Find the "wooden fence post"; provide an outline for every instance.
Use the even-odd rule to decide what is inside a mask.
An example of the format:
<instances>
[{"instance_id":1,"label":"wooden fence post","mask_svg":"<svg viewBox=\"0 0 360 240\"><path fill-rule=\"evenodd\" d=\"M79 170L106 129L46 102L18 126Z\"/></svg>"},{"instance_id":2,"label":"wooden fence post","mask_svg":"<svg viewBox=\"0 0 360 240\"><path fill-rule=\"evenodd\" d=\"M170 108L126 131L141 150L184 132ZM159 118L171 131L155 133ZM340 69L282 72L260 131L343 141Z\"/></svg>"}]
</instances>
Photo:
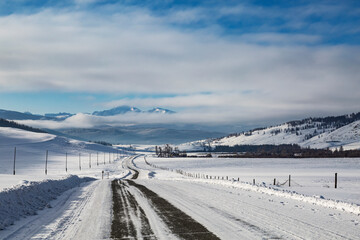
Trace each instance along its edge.
<instances>
[{"instance_id":1,"label":"wooden fence post","mask_svg":"<svg viewBox=\"0 0 360 240\"><path fill-rule=\"evenodd\" d=\"M65 164L66 171L66 173L68 169L67 168L67 151L66 153L66 166Z\"/></svg>"},{"instance_id":2,"label":"wooden fence post","mask_svg":"<svg viewBox=\"0 0 360 240\"><path fill-rule=\"evenodd\" d=\"M48 156L48 150L46 150L46 156L45 169L45 173L47 176L47 170Z\"/></svg>"},{"instance_id":3,"label":"wooden fence post","mask_svg":"<svg viewBox=\"0 0 360 240\"><path fill-rule=\"evenodd\" d=\"M13 175L15 175L15 171L16 165L15 166L16 162L16 146L14 149L14 156L13 169Z\"/></svg>"},{"instance_id":4,"label":"wooden fence post","mask_svg":"<svg viewBox=\"0 0 360 240\"><path fill-rule=\"evenodd\" d=\"M335 173L335 190L337 187L337 173Z\"/></svg>"},{"instance_id":5,"label":"wooden fence post","mask_svg":"<svg viewBox=\"0 0 360 240\"><path fill-rule=\"evenodd\" d=\"M253 179L253 185L255 185L255 179Z\"/></svg>"},{"instance_id":6,"label":"wooden fence post","mask_svg":"<svg viewBox=\"0 0 360 240\"><path fill-rule=\"evenodd\" d=\"M276 185L276 178L274 178L273 186L274 185Z\"/></svg>"},{"instance_id":7,"label":"wooden fence post","mask_svg":"<svg viewBox=\"0 0 360 240\"><path fill-rule=\"evenodd\" d=\"M291 184L291 175L289 175L289 181L288 179L289 185L290 188Z\"/></svg>"},{"instance_id":8,"label":"wooden fence post","mask_svg":"<svg viewBox=\"0 0 360 240\"><path fill-rule=\"evenodd\" d=\"M89 168L91 168L91 153L89 153Z\"/></svg>"}]
</instances>

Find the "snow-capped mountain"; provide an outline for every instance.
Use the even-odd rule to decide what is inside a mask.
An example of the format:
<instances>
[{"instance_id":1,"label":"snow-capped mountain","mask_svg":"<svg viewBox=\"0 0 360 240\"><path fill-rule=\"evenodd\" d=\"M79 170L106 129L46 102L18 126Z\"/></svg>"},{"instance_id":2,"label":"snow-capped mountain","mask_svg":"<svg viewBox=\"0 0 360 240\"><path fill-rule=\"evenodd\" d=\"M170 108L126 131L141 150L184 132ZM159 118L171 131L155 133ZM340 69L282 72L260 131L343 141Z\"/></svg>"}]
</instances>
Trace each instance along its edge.
<instances>
[{"instance_id":1,"label":"snow-capped mountain","mask_svg":"<svg viewBox=\"0 0 360 240\"><path fill-rule=\"evenodd\" d=\"M132 113L147 113L166 114L171 114L176 113L173 111L168 109L157 107L147 111L143 111L138 108L134 107L126 106L118 106L120 107L113 108L109 110L100 111L96 111L91 115L102 116L113 116L121 114Z\"/></svg>"},{"instance_id":2,"label":"snow-capped mountain","mask_svg":"<svg viewBox=\"0 0 360 240\"><path fill-rule=\"evenodd\" d=\"M153 109L146 111L149 113L153 113L168 114L172 114L177 112L170 110L158 107L157 108L153 108Z\"/></svg>"},{"instance_id":3,"label":"snow-capped mountain","mask_svg":"<svg viewBox=\"0 0 360 240\"><path fill-rule=\"evenodd\" d=\"M319 148L334 148L342 146L345 149L360 149L360 113L335 117L317 118L309 118L299 121L293 121L265 128L258 128L245 132L233 134L221 138L204 140L187 143L180 145L180 149L202 149L205 147L228 146L243 145L260 145L269 144L273 145L288 144L297 144L302 147Z\"/></svg>"},{"instance_id":4,"label":"snow-capped mountain","mask_svg":"<svg viewBox=\"0 0 360 240\"><path fill-rule=\"evenodd\" d=\"M55 118L61 120L68 118L72 116L73 116L75 115L70 113L64 112L61 112L57 113L47 113L46 112L45 117Z\"/></svg>"},{"instance_id":5,"label":"snow-capped mountain","mask_svg":"<svg viewBox=\"0 0 360 240\"><path fill-rule=\"evenodd\" d=\"M125 106L120 106L108 110L100 111L96 111L92 113L92 115L101 116L113 116L121 114L123 114L131 112L136 113L140 113L141 111L141 110L135 107Z\"/></svg>"},{"instance_id":6,"label":"snow-capped mountain","mask_svg":"<svg viewBox=\"0 0 360 240\"><path fill-rule=\"evenodd\" d=\"M0 109L0 118L11 120L48 120L61 121L73 116L77 114L70 113L66 112L52 113L47 113L43 115L36 115L29 112L24 113L15 111L7 110ZM121 114L132 113L143 113L166 114L172 114L177 112L168 109L157 107L147 111L143 111L138 108L129 106L119 106L114 108L106 110L100 111L96 111L89 115L100 116L113 116Z\"/></svg>"}]
</instances>

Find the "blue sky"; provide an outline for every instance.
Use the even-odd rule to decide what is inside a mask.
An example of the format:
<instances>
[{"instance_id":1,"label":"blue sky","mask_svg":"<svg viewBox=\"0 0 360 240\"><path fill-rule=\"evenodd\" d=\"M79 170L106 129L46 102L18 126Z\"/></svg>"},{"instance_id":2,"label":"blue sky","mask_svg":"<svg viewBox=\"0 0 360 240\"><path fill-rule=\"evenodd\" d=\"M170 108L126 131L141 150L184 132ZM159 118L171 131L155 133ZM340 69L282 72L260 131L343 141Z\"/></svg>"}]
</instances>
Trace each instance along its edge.
<instances>
[{"instance_id":1,"label":"blue sky","mask_svg":"<svg viewBox=\"0 0 360 240\"><path fill-rule=\"evenodd\" d=\"M125 104L147 109L157 106L168 108L194 116L197 122L212 120L216 123L252 122L276 119L287 120L315 115L333 115L359 111L356 102L360 101L360 47L360 1L131 1L69 0L63 1L45 0L35 1L17 0L0 2L0 108L38 113L55 112L89 112Z\"/></svg>"}]
</instances>

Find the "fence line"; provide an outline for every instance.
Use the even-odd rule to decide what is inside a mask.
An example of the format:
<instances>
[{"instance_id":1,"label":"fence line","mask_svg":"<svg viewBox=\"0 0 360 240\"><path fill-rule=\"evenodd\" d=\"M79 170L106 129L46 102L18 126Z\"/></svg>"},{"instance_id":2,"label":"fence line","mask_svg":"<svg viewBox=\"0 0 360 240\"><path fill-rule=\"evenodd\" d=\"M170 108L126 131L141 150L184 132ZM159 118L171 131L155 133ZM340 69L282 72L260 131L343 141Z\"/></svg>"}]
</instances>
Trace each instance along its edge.
<instances>
[{"instance_id":1,"label":"fence line","mask_svg":"<svg viewBox=\"0 0 360 240\"><path fill-rule=\"evenodd\" d=\"M19 150L17 147L14 147L12 168L12 175L16 175L17 171L23 162L19 160L18 154ZM49 172L49 168L47 167L51 166L51 161L49 161L50 155L50 151L46 149L45 154L45 161L44 172L46 176ZM64 167L65 173L67 173L69 169L69 157L74 157L77 155L75 154L68 154L68 152L65 152L65 162ZM109 164L111 164L115 158L116 156L116 159L120 159L119 156L121 157L121 153L120 155L118 149L115 153L113 152L108 152L109 154ZM82 156L81 152L79 152L78 167L81 172L82 168L82 161L81 156ZM89 154L89 169L91 169L92 165L91 152ZM56 157L58 159L61 157L58 155L62 153L59 151L51 151L57 154ZM99 152L95 152L97 153L97 166L99 166ZM30 152L27 154L34 154L34 156L38 157L39 153ZM107 152L104 152L104 165L106 164L105 159L105 153ZM126 157L125 151L123 157ZM4 172L6 175L6 169L8 168L5 168L5 172ZM42 162L36 162L36 164L40 163Z\"/></svg>"},{"instance_id":2,"label":"fence line","mask_svg":"<svg viewBox=\"0 0 360 240\"><path fill-rule=\"evenodd\" d=\"M147 161L145 156L144 155L144 160L146 164L152 167L159 169L178 173L179 174L189 177L201 179L208 179L223 180L235 182L234 181L240 182L240 177L237 178L237 180L234 178L229 179L229 176L221 176L223 177L217 176L208 175L201 173L189 173L183 170L179 169L173 169L165 167L157 166L156 164L150 163ZM276 178L274 178L273 186L283 186L287 183L290 188L292 183L300 187L304 187L303 186L297 183L292 179L291 180L291 175L289 175L287 180L286 181L282 183L276 182ZM337 188L338 180L338 175L339 174L335 173L335 188ZM253 185L256 185L256 179L253 179Z\"/></svg>"}]
</instances>

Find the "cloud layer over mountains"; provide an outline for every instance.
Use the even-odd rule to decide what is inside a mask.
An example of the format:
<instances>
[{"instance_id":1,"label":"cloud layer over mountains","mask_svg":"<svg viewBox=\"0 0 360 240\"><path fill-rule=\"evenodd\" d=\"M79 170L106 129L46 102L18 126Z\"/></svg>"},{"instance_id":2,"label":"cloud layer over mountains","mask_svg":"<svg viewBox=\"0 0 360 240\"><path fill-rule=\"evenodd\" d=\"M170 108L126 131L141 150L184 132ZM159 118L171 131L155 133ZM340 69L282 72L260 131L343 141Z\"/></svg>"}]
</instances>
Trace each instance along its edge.
<instances>
[{"instance_id":1,"label":"cloud layer over mountains","mask_svg":"<svg viewBox=\"0 0 360 240\"><path fill-rule=\"evenodd\" d=\"M355 103L360 101L360 49L357 40L360 30L357 25L360 8L345 4L331 4L321 0L316 5L309 2L301 6L285 7L257 6L246 2L242 4L232 2L217 6L205 4L170 7L162 11L144 4L131 4L95 1L76 1L70 6L46 5L30 11L16 11L0 16L0 92L85 92L91 94L114 94L111 100L102 101L103 106L133 105L141 107L163 106L182 113L162 118L164 122L201 121L217 123L222 122L257 121L273 118L289 119L300 116L338 114L359 111ZM99 121L98 118L79 114L66 121L82 120L85 125ZM157 120L150 117L138 119L129 115L123 122L138 121L152 122ZM345 21L335 22L337 18ZM134 96L126 97L130 92ZM355 39L355 43L348 40Z\"/></svg>"}]
</instances>

